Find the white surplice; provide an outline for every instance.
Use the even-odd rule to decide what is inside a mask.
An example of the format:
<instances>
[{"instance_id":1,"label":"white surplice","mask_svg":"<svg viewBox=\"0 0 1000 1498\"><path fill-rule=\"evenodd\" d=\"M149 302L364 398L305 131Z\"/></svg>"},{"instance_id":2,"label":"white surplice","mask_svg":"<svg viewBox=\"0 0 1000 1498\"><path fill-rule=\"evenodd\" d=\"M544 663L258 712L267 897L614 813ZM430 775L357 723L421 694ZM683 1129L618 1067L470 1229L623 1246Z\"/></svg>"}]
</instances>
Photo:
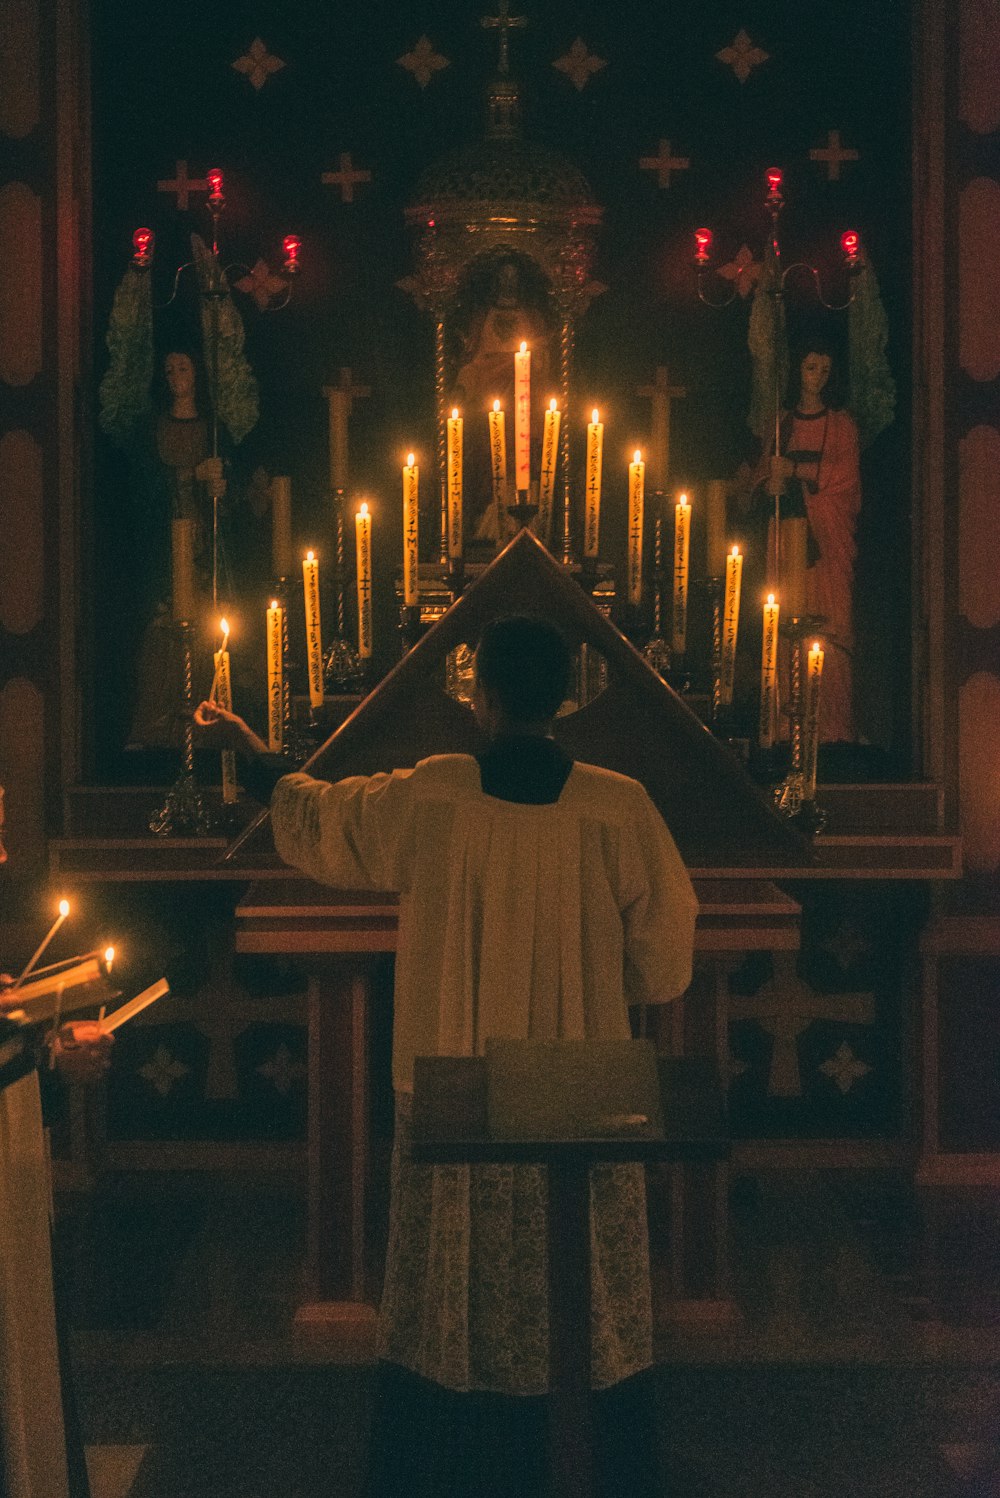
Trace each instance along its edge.
<instances>
[{"instance_id":1,"label":"white surplice","mask_svg":"<svg viewBox=\"0 0 1000 1498\"><path fill-rule=\"evenodd\" d=\"M409 1104L415 1055L482 1055L488 1038L624 1039L630 1035L628 1005L669 1001L690 984L696 897L673 840L642 785L588 764L574 763L558 801L537 806L485 795L475 758L448 754L422 761L412 769L327 783L299 773L280 779L270 806L276 845L282 859L333 888L399 891L400 906L394 1006L393 1075L398 1108L390 1240L380 1328L380 1354L452 1388L539 1394L548 1383L544 1173L537 1167L421 1167L406 1160ZM604 1387L650 1365L651 1336L645 1196L639 1167L596 1168L592 1176L593 1380Z\"/></svg>"}]
</instances>

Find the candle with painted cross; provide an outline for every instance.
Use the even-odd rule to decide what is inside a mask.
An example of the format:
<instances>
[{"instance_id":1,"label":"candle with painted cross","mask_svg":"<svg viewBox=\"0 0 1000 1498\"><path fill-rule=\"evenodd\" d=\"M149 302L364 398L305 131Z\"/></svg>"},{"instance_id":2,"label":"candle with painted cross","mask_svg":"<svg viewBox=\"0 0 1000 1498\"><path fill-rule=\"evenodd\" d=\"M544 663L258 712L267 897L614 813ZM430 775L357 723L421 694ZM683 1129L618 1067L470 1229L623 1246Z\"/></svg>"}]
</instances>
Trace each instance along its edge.
<instances>
[{"instance_id":1,"label":"candle with painted cross","mask_svg":"<svg viewBox=\"0 0 1000 1498\"><path fill-rule=\"evenodd\" d=\"M497 512L499 536L506 499L507 476L505 415L499 399L495 399L488 415L493 499Z\"/></svg>"},{"instance_id":2,"label":"candle with painted cross","mask_svg":"<svg viewBox=\"0 0 1000 1498\"><path fill-rule=\"evenodd\" d=\"M822 674L825 654L819 641L815 641L808 652L807 660L805 719L803 742L803 795L805 800L815 801L817 773L818 749L820 733L820 706Z\"/></svg>"},{"instance_id":3,"label":"candle with painted cross","mask_svg":"<svg viewBox=\"0 0 1000 1498\"><path fill-rule=\"evenodd\" d=\"M777 665L780 606L774 593L769 593L763 607L763 626L760 691L759 741L761 748L772 747L777 733Z\"/></svg>"},{"instance_id":4,"label":"candle with painted cross","mask_svg":"<svg viewBox=\"0 0 1000 1498\"><path fill-rule=\"evenodd\" d=\"M641 450L635 449L633 461L629 467L628 512L627 593L628 604L636 608L641 604L642 588L642 578L645 464L642 459Z\"/></svg>"},{"instance_id":5,"label":"candle with painted cross","mask_svg":"<svg viewBox=\"0 0 1000 1498\"><path fill-rule=\"evenodd\" d=\"M175 622L190 622L195 616L194 520L189 518L174 518L171 527L172 555L172 615Z\"/></svg>"},{"instance_id":6,"label":"candle with painted cross","mask_svg":"<svg viewBox=\"0 0 1000 1498\"><path fill-rule=\"evenodd\" d=\"M522 341L519 350L515 355L515 385L514 389L515 407L515 482L517 492L527 492L530 482L530 365L531 355L526 342Z\"/></svg>"},{"instance_id":7,"label":"candle with painted cross","mask_svg":"<svg viewBox=\"0 0 1000 1498\"><path fill-rule=\"evenodd\" d=\"M463 421L458 408L454 407L447 421L447 489L448 555L450 560L459 561L463 553Z\"/></svg>"},{"instance_id":8,"label":"candle with painted cross","mask_svg":"<svg viewBox=\"0 0 1000 1498\"><path fill-rule=\"evenodd\" d=\"M284 610L279 599L272 599L266 613L268 729L268 748L273 752L281 752L283 748L284 710L283 644L284 628Z\"/></svg>"},{"instance_id":9,"label":"candle with painted cross","mask_svg":"<svg viewBox=\"0 0 1000 1498\"><path fill-rule=\"evenodd\" d=\"M304 605L308 679L310 706L314 710L322 706L324 700L318 559L313 550L308 550L303 561Z\"/></svg>"},{"instance_id":10,"label":"candle with painted cross","mask_svg":"<svg viewBox=\"0 0 1000 1498\"><path fill-rule=\"evenodd\" d=\"M419 603L418 547L419 535L419 470L415 462L415 454L410 452L402 471L403 525L403 601L405 607L416 607Z\"/></svg>"},{"instance_id":11,"label":"candle with painted cross","mask_svg":"<svg viewBox=\"0 0 1000 1498\"><path fill-rule=\"evenodd\" d=\"M600 420L598 407L592 410L592 419L587 429L586 474L584 532L584 559L589 562L596 562L598 557L604 426Z\"/></svg>"},{"instance_id":12,"label":"candle with painted cross","mask_svg":"<svg viewBox=\"0 0 1000 1498\"><path fill-rule=\"evenodd\" d=\"M355 517L356 532L357 597L358 613L358 653L363 661L369 660L372 654L372 562L371 517L367 502L363 502Z\"/></svg>"},{"instance_id":13,"label":"candle with painted cross","mask_svg":"<svg viewBox=\"0 0 1000 1498\"><path fill-rule=\"evenodd\" d=\"M233 712L233 701L230 652L228 648L230 625L225 617L220 620L222 642L219 650L214 653L215 680L212 696L219 706L229 712ZM221 757L222 785L223 800L225 804L234 804L237 799L237 788L235 754L230 750L223 750Z\"/></svg>"},{"instance_id":14,"label":"candle with painted cross","mask_svg":"<svg viewBox=\"0 0 1000 1498\"><path fill-rule=\"evenodd\" d=\"M551 397L544 419L539 495L538 533L543 540L548 536L551 522L561 420L561 414L556 397Z\"/></svg>"},{"instance_id":15,"label":"candle with painted cross","mask_svg":"<svg viewBox=\"0 0 1000 1498\"><path fill-rule=\"evenodd\" d=\"M277 579L289 577L292 573L293 561L291 507L291 481L288 476L276 475L271 480L270 489L272 512L272 575Z\"/></svg>"},{"instance_id":16,"label":"candle with painted cross","mask_svg":"<svg viewBox=\"0 0 1000 1498\"><path fill-rule=\"evenodd\" d=\"M743 558L738 546L734 545L726 560L721 669L720 686L720 704L729 705L733 700Z\"/></svg>"},{"instance_id":17,"label":"candle with painted cross","mask_svg":"<svg viewBox=\"0 0 1000 1498\"><path fill-rule=\"evenodd\" d=\"M672 650L678 655L686 653L686 637L688 610L691 509L686 493L681 492L675 507L673 566Z\"/></svg>"}]
</instances>

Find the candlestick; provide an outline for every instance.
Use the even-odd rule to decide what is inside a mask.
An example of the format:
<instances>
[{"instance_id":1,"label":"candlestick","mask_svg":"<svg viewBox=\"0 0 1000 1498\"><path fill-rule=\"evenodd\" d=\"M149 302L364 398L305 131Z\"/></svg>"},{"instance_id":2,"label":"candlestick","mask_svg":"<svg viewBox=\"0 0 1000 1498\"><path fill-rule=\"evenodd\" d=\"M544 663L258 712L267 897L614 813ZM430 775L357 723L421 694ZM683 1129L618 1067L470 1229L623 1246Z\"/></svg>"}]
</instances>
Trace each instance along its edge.
<instances>
[{"instance_id":1,"label":"candlestick","mask_svg":"<svg viewBox=\"0 0 1000 1498\"><path fill-rule=\"evenodd\" d=\"M58 931L70 912L70 906L68 900L62 899L59 903L57 917L40 944L14 983L13 988L18 989L31 972L51 941Z\"/></svg>"},{"instance_id":2,"label":"candlestick","mask_svg":"<svg viewBox=\"0 0 1000 1498\"><path fill-rule=\"evenodd\" d=\"M777 697L777 666L780 607L774 593L769 593L763 608L763 625L761 671L759 727L759 743L761 748L770 748L774 743L777 731L778 702Z\"/></svg>"},{"instance_id":3,"label":"candlestick","mask_svg":"<svg viewBox=\"0 0 1000 1498\"><path fill-rule=\"evenodd\" d=\"M636 449L633 461L629 466L628 531L627 598L628 604L638 609L641 602L642 584L645 464L642 460L641 450Z\"/></svg>"},{"instance_id":4,"label":"candlestick","mask_svg":"<svg viewBox=\"0 0 1000 1498\"><path fill-rule=\"evenodd\" d=\"M463 551L463 420L456 406L447 422L447 481L448 559L454 563L462 559Z\"/></svg>"},{"instance_id":5,"label":"candlestick","mask_svg":"<svg viewBox=\"0 0 1000 1498\"><path fill-rule=\"evenodd\" d=\"M319 584L318 575L318 559L310 549L303 560L304 601L308 678L310 705L313 711L322 706L324 699L321 634Z\"/></svg>"},{"instance_id":6,"label":"candlestick","mask_svg":"<svg viewBox=\"0 0 1000 1498\"><path fill-rule=\"evenodd\" d=\"M556 472L558 458L561 415L556 398L551 397L544 419L539 495L538 534L543 541L547 541L551 528Z\"/></svg>"},{"instance_id":7,"label":"candlestick","mask_svg":"<svg viewBox=\"0 0 1000 1498\"><path fill-rule=\"evenodd\" d=\"M293 564L291 502L291 479L287 476L277 475L272 478L270 486L272 513L272 569L275 579L291 575Z\"/></svg>"},{"instance_id":8,"label":"candlestick","mask_svg":"<svg viewBox=\"0 0 1000 1498\"><path fill-rule=\"evenodd\" d=\"M531 355L526 342L522 341L519 352L514 355L515 371L515 486L517 491L524 492L528 490L530 482L530 365Z\"/></svg>"},{"instance_id":9,"label":"candlestick","mask_svg":"<svg viewBox=\"0 0 1000 1498\"><path fill-rule=\"evenodd\" d=\"M691 508L686 495L682 492L675 507L673 582L672 647L676 655L683 655L686 651L686 636L688 609Z\"/></svg>"},{"instance_id":10,"label":"candlestick","mask_svg":"<svg viewBox=\"0 0 1000 1498\"><path fill-rule=\"evenodd\" d=\"M223 645L214 655L216 679L214 698L219 706L231 712L233 708L233 700L230 661L230 653L227 647L230 632L228 622L224 619L219 622L223 635ZM223 804L232 805L237 799L235 753L230 750L223 750L221 757Z\"/></svg>"},{"instance_id":11,"label":"candlestick","mask_svg":"<svg viewBox=\"0 0 1000 1498\"><path fill-rule=\"evenodd\" d=\"M705 495L706 517L706 568L709 576L723 576L727 549L727 510L726 481L721 479L710 479L707 484Z\"/></svg>"},{"instance_id":12,"label":"candlestick","mask_svg":"<svg viewBox=\"0 0 1000 1498\"><path fill-rule=\"evenodd\" d=\"M266 612L268 730L268 747L271 752L282 753L284 741L283 639L284 623L284 611L278 598L272 600Z\"/></svg>"},{"instance_id":13,"label":"candlestick","mask_svg":"<svg viewBox=\"0 0 1000 1498\"><path fill-rule=\"evenodd\" d=\"M191 621L195 614L194 520L187 518L177 518L172 520L171 529L172 551L172 615L175 622Z\"/></svg>"},{"instance_id":14,"label":"candlestick","mask_svg":"<svg viewBox=\"0 0 1000 1498\"><path fill-rule=\"evenodd\" d=\"M358 653L363 661L370 659L372 652L372 577L371 520L367 503L363 503L355 516L356 530L358 628Z\"/></svg>"},{"instance_id":15,"label":"candlestick","mask_svg":"<svg viewBox=\"0 0 1000 1498\"><path fill-rule=\"evenodd\" d=\"M506 507L507 497L507 476L505 414L498 398L493 403L492 411L488 412L493 500L496 514L497 538L501 536L503 523L501 518Z\"/></svg>"},{"instance_id":16,"label":"candlestick","mask_svg":"<svg viewBox=\"0 0 1000 1498\"><path fill-rule=\"evenodd\" d=\"M402 472L403 514L403 602L406 607L416 607L419 603L418 544L419 532L419 470L415 463L415 455L410 452Z\"/></svg>"},{"instance_id":17,"label":"candlestick","mask_svg":"<svg viewBox=\"0 0 1000 1498\"><path fill-rule=\"evenodd\" d=\"M807 662L806 697L803 751L803 800L814 803L816 796L817 764L820 727L820 706L822 674L825 654L817 640L808 651Z\"/></svg>"},{"instance_id":18,"label":"candlestick","mask_svg":"<svg viewBox=\"0 0 1000 1498\"><path fill-rule=\"evenodd\" d=\"M735 662L738 631L741 581L743 558L737 545L733 547L726 561L720 693L720 702L723 707L732 703L735 677Z\"/></svg>"},{"instance_id":19,"label":"candlestick","mask_svg":"<svg viewBox=\"0 0 1000 1498\"><path fill-rule=\"evenodd\" d=\"M584 542L584 559L588 562L596 562L599 552L599 532L604 426L600 421L598 408L594 408L587 432Z\"/></svg>"}]
</instances>

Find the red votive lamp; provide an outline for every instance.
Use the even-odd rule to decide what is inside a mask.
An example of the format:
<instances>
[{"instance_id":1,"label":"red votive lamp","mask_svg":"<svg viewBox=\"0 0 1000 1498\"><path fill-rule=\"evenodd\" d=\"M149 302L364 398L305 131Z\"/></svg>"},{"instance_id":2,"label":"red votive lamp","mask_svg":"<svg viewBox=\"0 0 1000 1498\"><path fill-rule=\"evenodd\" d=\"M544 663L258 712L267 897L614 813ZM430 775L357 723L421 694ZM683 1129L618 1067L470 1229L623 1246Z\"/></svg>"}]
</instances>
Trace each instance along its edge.
<instances>
[{"instance_id":1,"label":"red votive lamp","mask_svg":"<svg viewBox=\"0 0 1000 1498\"><path fill-rule=\"evenodd\" d=\"M207 171L206 178L209 188L209 206L214 209L221 209L224 204L224 179L222 169L214 168Z\"/></svg>"},{"instance_id":2,"label":"red votive lamp","mask_svg":"<svg viewBox=\"0 0 1000 1498\"><path fill-rule=\"evenodd\" d=\"M132 259L135 266L145 268L152 263L155 240L154 232L147 227L139 227L133 232L132 240L134 251Z\"/></svg>"},{"instance_id":3,"label":"red votive lamp","mask_svg":"<svg viewBox=\"0 0 1000 1498\"><path fill-rule=\"evenodd\" d=\"M301 246L300 237L290 234L284 237L282 242L284 254L283 268L286 275L291 276L298 274L301 268L299 261Z\"/></svg>"},{"instance_id":4,"label":"red votive lamp","mask_svg":"<svg viewBox=\"0 0 1000 1498\"><path fill-rule=\"evenodd\" d=\"M848 229L841 235L840 244L848 271L855 271L860 267L861 253L860 235L857 231Z\"/></svg>"},{"instance_id":5,"label":"red votive lamp","mask_svg":"<svg viewBox=\"0 0 1000 1498\"><path fill-rule=\"evenodd\" d=\"M710 256L713 237L711 230L705 227L694 230L695 246L694 262L699 267L707 266Z\"/></svg>"}]
</instances>

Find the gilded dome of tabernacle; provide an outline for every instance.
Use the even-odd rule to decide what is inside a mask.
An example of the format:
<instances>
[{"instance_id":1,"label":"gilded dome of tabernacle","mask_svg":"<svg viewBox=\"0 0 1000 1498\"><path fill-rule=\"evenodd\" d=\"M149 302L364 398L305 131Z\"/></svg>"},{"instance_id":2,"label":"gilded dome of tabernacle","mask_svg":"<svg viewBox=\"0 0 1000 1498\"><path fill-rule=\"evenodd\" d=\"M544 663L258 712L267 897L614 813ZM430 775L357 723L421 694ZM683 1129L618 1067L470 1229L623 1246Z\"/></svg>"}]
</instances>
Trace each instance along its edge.
<instances>
[{"instance_id":1,"label":"gilded dome of tabernacle","mask_svg":"<svg viewBox=\"0 0 1000 1498\"><path fill-rule=\"evenodd\" d=\"M531 208L559 215L589 210L599 217L600 209L583 174L571 161L554 151L525 140L506 138L481 140L448 153L431 166L419 177L408 214L416 214L424 211L474 213L478 204L491 215L506 211L518 215Z\"/></svg>"}]
</instances>

